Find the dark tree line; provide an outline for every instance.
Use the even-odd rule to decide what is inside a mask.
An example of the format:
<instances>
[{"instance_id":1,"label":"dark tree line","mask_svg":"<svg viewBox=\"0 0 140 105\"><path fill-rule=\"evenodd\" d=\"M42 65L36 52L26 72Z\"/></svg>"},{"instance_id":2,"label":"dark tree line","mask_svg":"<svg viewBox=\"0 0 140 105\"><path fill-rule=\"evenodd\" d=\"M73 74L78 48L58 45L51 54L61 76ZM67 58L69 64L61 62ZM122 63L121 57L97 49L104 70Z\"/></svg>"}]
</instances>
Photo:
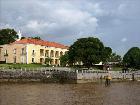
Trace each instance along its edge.
<instances>
[{"instance_id":1,"label":"dark tree line","mask_svg":"<svg viewBox=\"0 0 140 105\"><path fill-rule=\"evenodd\" d=\"M116 53L112 53L112 49L109 47L104 46L104 44L97 38L91 37L87 37L89 38L83 38L77 39L77 41L72 44L69 48L69 50L67 54L62 56L60 59L61 63L61 65L66 66L68 64L72 66L76 64L77 62L81 63L82 62L84 66L89 67L102 61L102 62L106 63L107 62L120 62L122 61L121 56L117 55ZM136 68L140 69L140 48L136 47L132 47L132 48L128 50L128 52L124 55L123 60L123 64L128 67ZM14 42L18 37L17 33L14 29L10 29L8 28L6 29L0 29L0 45L7 44ZM29 37L27 38L40 39L38 40L42 39L38 36L34 37ZM25 37L20 38L23 39L27 37Z\"/></svg>"},{"instance_id":2,"label":"dark tree line","mask_svg":"<svg viewBox=\"0 0 140 105\"><path fill-rule=\"evenodd\" d=\"M133 48L130 48L126 54L125 54L123 58L123 62L125 66L133 68L140 69L140 48L136 47L131 47Z\"/></svg>"},{"instance_id":3,"label":"dark tree line","mask_svg":"<svg viewBox=\"0 0 140 105\"><path fill-rule=\"evenodd\" d=\"M82 62L85 67L90 67L102 61L103 63L112 62L117 62L122 65L122 64L126 67L140 69L140 48L136 47L132 47L124 56L122 61L122 59L121 56L116 54L117 53L112 53L112 49L109 47L105 47L101 41L97 38L90 37L88 38L81 38L76 41L73 45L71 45L67 54L62 56L60 59L60 61L63 66L66 66L66 64L70 64L68 65L73 66L78 62Z\"/></svg>"}]
</instances>

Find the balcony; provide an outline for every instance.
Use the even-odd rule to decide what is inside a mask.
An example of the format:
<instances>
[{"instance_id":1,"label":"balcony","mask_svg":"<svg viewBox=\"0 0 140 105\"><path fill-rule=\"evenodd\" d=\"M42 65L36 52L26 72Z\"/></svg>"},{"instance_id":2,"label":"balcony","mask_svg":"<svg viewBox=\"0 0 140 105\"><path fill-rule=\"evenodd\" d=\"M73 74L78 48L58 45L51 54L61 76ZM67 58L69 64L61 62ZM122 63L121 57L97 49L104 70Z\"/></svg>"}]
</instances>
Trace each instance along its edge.
<instances>
[{"instance_id":1,"label":"balcony","mask_svg":"<svg viewBox=\"0 0 140 105\"><path fill-rule=\"evenodd\" d=\"M45 53L45 57L48 58L50 56L46 54Z\"/></svg>"},{"instance_id":2,"label":"balcony","mask_svg":"<svg viewBox=\"0 0 140 105\"><path fill-rule=\"evenodd\" d=\"M55 51L51 50L50 55L51 58L54 57L54 52Z\"/></svg>"},{"instance_id":3,"label":"balcony","mask_svg":"<svg viewBox=\"0 0 140 105\"><path fill-rule=\"evenodd\" d=\"M60 54L60 58L63 54L63 53L61 50Z\"/></svg>"},{"instance_id":4,"label":"balcony","mask_svg":"<svg viewBox=\"0 0 140 105\"><path fill-rule=\"evenodd\" d=\"M40 49L40 56L44 56L44 49Z\"/></svg>"},{"instance_id":5,"label":"balcony","mask_svg":"<svg viewBox=\"0 0 140 105\"><path fill-rule=\"evenodd\" d=\"M55 53L55 57L58 58L59 58L59 52L57 50Z\"/></svg>"},{"instance_id":6,"label":"balcony","mask_svg":"<svg viewBox=\"0 0 140 105\"><path fill-rule=\"evenodd\" d=\"M45 53L45 57L49 57L49 50L46 50Z\"/></svg>"},{"instance_id":7,"label":"balcony","mask_svg":"<svg viewBox=\"0 0 140 105\"><path fill-rule=\"evenodd\" d=\"M44 57L44 53L40 53L41 58L43 55Z\"/></svg>"}]
</instances>

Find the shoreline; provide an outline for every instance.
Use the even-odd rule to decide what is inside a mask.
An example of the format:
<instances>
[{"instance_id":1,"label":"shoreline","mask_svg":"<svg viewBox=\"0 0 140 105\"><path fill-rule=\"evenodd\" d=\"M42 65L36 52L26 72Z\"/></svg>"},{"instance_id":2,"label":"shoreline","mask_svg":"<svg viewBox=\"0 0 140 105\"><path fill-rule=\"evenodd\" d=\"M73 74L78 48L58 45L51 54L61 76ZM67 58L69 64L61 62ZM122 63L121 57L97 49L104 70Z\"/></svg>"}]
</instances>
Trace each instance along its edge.
<instances>
[{"instance_id":1,"label":"shoreline","mask_svg":"<svg viewBox=\"0 0 140 105\"><path fill-rule=\"evenodd\" d=\"M91 79L87 80L81 80L83 79L79 80L66 80L62 81L56 80L47 80L33 79L0 79L0 83L45 83L43 84L48 83L46 84L50 83L49 84L55 83L62 84L77 84L86 83L84 84L89 83L105 83L105 80L95 79L97 80L89 80ZM121 82L140 82L140 80L133 80L135 81L128 79L122 79L124 80L120 79L115 79L111 80L112 83Z\"/></svg>"}]
</instances>

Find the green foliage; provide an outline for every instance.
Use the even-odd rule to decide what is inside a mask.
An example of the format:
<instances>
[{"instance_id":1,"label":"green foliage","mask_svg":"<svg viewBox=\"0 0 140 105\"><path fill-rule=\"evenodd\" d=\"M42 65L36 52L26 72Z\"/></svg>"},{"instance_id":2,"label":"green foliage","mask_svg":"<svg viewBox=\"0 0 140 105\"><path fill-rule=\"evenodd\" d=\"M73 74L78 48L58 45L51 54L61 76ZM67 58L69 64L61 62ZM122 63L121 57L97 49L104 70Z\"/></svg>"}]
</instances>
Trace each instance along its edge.
<instances>
[{"instance_id":1,"label":"green foliage","mask_svg":"<svg viewBox=\"0 0 140 105\"><path fill-rule=\"evenodd\" d=\"M41 40L42 39L38 36L34 36L36 37L28 37L33 39L37 39Z\"/></svg>"},{"instance_id":2,"label":"green foliage","mask_svg":"<svg viewBox=\"0 0 140 105\"><path fill-rule=\"evenodd\" d=\"M102 53L102 61L104 62L108 62L109 57L110 58L112 51L113 50L109 47L105 47Z\"/></svg>"},{"instance_id":3,"label":"green foliage","mask_svg":"<svg viewBox=\"0 0 140 105\"><path fill-rule=\"evenodd\" d=\"M8 28L6 29L0 29L0 39L3 39L1 40L0 41L0 45L7 44L14 42L18 37L17 33L14 29L10 29Z\"/></svg>"},{"instance_id":4,"label":"green foliage","mask_svg":"<svg viewBox=\"0 0 140 105\"><path fill-rule=\"evenodd\" d=\"M136 47L132 47L132 48L128 50L128 52L124 55L123 59L123 63L129 67L138 68L140 68L140 48Z\"/></svg>"},{"instance_id":5,"label":"green foliage","mask_svg":"<svg viewBox=\"0 0 140 105\"><path fill-rule=\"evenodd\" d=\"M37 68L44 67L45 67L45 65L39 64L0 64L0 68L6 68L10 69L14 68L15 69L19 69L24 68L33 70Z\"/></svg>"},{"instance_id":6,"label":"green foliage","mask_svg":"<svg viewBox=\"0 0 140 105\"><path fill-rule=\"evenodd\" d=\"M27 37L22 36L21 39L25 39Z\"/></svg>"},{"instance_id":7,"label":"green foliage","mask_svg":"<svg viewBox=\"0 0 140 105\"><path fill-rule=\"evenodd\" d=\"M67 65L69 60L68 59L68 53L66 53L66 54L61 56L60 59L60 65L62 66L66 66Z\"/></svg>"},{"instance_id":8,"label":"green foliage","mask_svg":"<svg viewBox=\"0 0 140 105\"><path fill-rule=\"evenodd\" d=\"M97 38L91 37L87 37L89 38L81 38L79 39L75 42L74 43L72 46L70 46L68 54L69 60L69 64L72 65L77 62L81 62L82 61L84 65L84 66L89 67L102 61L106 61L106 60L110 55L112 52L111 48L107 47L104 47L103 43Z\"/></svg>"},{"instance_id":9,"label":"green foliage","mask_svg":"<svg viewBox=\"0 0 140 105\"><path fill-rule=\"evenodd\" d=\"M121 62L122 60L121 56L116 54L117 53L112 53L109 59L107 60L110 62Z\"/></svg>"},{"instance_id":10,"label":"green foliage","mask_svg":"<svg viewBox=\"0 0 140 105\"><path fill-rule=\"evenodd\" d=\"M38 36L34 36L36 37L27 37L32 39L37 39L41 40L42 39ZM22 36L24 37L21 37L21 39L25 39L26 37Z\"/></svg>"}]
</instances>

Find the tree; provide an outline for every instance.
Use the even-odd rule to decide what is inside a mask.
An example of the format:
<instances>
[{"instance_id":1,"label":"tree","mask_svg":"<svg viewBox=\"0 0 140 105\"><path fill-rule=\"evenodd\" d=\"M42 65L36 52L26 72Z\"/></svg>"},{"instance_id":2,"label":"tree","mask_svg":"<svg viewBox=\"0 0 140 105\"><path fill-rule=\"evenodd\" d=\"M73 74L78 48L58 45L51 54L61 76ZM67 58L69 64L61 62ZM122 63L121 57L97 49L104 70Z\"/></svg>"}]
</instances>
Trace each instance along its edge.
<instances>
[{"instance_id":1,"label":"tree","mask_svg":"<svg viewBox=\"0 0 140 105\"><path fill-rule=\"evenodd\" d=\"M34 36L36 37L30 37L33 39L37 39L41 40L42 39L38 36Z\"/></svg>"},{"instance_id":2,"label":"tree","mask_svg":"<svg viewBox=\"0 0 140 105\"><path fill-rule=\"evenodd\" d=\"M102 61L106 61L106 60L110 55L112 51L111 48L107 47L104 47L103 43L97 38L91 37L87 37L89 38L81 38L79 39L75 42L74 43L72 46L70 46L68 54L69 60L69 64L72 65L73 65L78 62L82 62L84 66L89 67L90 67L94 64L96 64Z\"/></svg>"},{"instance_id":3,"label":"tree","mask_svg":"<svg viewBox=\"0 0 140 105\"><path fill-rule=\"evenodd\" d=\"M68 53L66 53L66 54L61 56L60 59L60 65L62 66L66 66L67 65L69 60L68 59Z\"/></svg>"},{"instance_id":4,"label":"tree","mask_svg":"<svg viewBox=\"0 0 140 105\"><path fill-rule=\"evenodd\" d=\"M27 38L23 36L22 35L21 40Z\"/></svg>"},{"instance_id":5,"label":"tree","mask_svg":"<svg viewBox=\"0 0 140 105\"><path fill-rule=\"evenodd\" d=\"M132 48L128 50L128 52L124 55L123 60L123 62L126 66L134 68L140 68L140 48L136 47L132 47Z\"/></svg>"},{"instance_id":6,"label":"tree","mask_svg":"<svg viewBox=\"0 0 140 105\"><path fill-rule=\"evenodd\" d=\"M0 29L0 37L1 41L0 39L0 45L12 43L13 42L17 39L18 39L18 37L17 33L14 29L10 29L9 28L5 29Z\"/></svg>"},{"instance_id":7,"label":"tree","mask_svg":"<svg viewBox=\"0 0 140 105\"><path fill-rule=\"evenodd\" d=\"M121 56L116 54L117 53L112 53L109 59L107 60L110 62L121 62L122 60Z\"/></svg>"},{"instance_id":8,"label":"tree","mask_svg":"<svg viewBox=\"0 0 140 105\"><path fill-rule=\"evenodd\" d=\"M112 49L109 47L105 47L102 55L102 60L104 63L108 62L109 59L112 53Z\"/></svg>"},{"instance_id":9,"label":"tree","mask_svg":"<svg viewBox=\"0 0 140 105\"><path fill-rule=\"evenodd\" d=\"M34 36L36 37L27 37L32 39L37 39L41 40L42 39L38 36ZM21 39L25 39L26 37L22 36L24 37L21 37Z\"/></svg>"}]
</instances>

